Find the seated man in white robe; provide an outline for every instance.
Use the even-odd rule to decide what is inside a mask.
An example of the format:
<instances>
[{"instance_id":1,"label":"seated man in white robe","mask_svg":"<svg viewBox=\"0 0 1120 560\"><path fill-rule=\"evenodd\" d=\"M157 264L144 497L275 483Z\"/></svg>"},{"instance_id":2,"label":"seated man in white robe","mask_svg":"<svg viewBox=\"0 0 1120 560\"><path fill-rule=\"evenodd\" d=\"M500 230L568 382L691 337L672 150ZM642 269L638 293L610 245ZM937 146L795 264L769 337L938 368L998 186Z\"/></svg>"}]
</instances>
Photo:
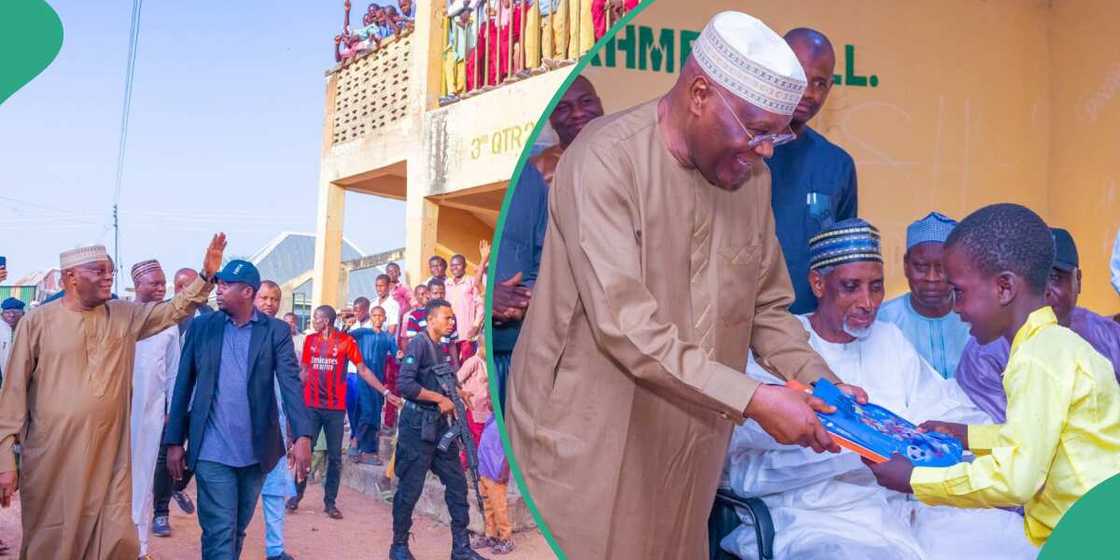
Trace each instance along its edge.
<instances>
[{"instance_id":1,"label":"seated man in white robe","mask_svg":"<svg viewBox=\"0 0 1120 560\"><path fill-rule=\"evenodd\" d=\"M728 484L737 496L762 498L770 510L775 529L774 558L950 560L1034 558L1038 550L1029 545L1022 530L1022 518L1015 513L999 510L967 510L926 506L880 486L857 454L846 450L838 454L818 454L778 443L750 420L734 431L728 456ZM820 304L814 313L798 317L810 335L810 343L842 380L865 387L871 400L916 423L933 418L957 418L971 422L991 422L987 415L977 409L954 381L944 379L929 366L895 325L875 320L884 296L883 273L878 230L861 219L841 221L810 240L810 285ZM742 558L756 558L757 546L750 516L740 514L745 523L721 542L724 549ZM751 356L746 373L763 382L780 383Z\"/></svg>"}]
</instances>

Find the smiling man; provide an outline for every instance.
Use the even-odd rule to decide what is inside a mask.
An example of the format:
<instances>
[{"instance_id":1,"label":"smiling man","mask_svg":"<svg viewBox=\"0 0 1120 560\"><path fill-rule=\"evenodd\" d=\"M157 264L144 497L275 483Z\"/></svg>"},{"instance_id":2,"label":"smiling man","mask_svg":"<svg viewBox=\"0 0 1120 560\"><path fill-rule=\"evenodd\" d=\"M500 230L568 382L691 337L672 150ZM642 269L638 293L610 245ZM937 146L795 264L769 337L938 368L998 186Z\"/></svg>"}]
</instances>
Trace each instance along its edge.
<instances>
[{"instance_id":1,"label":"smiling man","mask_svg":"<svg viewBox=\"0 0 1120 560\"><path fill-rule=\"evenodd\" d=\"M952 292L945 276L943 262L944 241L958 222L940 213L932 212L924 218L913 223L907 229L907 248L904 258L904 270L911 291L884 304L879 319L895 324L929 364L944 378L953 378L961 354L969 338L969 327L953 310Z\"/></svg>"},{"instance_id":2,"label":"smiling man","mask_svg":"<svg viewBox=\"0 0 1120 560\"><path fill-rule=\"evenodd\" d=\"M798 139L782 146L776 146L772 157L767 161L772 177L772 205L777 233L795 292L795 301L789 309L794 313L808 313L816 307L816 300L808 283L809 259L806 250L810 238L834 222L856 217L858 209L857 181L854 162L850 155L808 125L824 105L832 88L835 56L832 44L826 36L814 29L798 28L788 32L784 38L794 52L804 71L807 85L793 112L790 127Z\"/></svg>"},{"instance_id":3,"label":"smiling man","mask_svg":"<svg viewBox=\"0 0 1120 560\"><path fill-rule=\"evenodd\" d=\"M769 204L769 175L763 159L791 137L789 122L805 87L804 71L788 45L761 21L740 12L717 13L700 35L675 85L665 96L589 123L564 153L549 193L549 219L540 269L520 340L513 352L506 425L529 492L561 547L571 558L706 558L707 524L733 425L751 417L780 442L839 451L815 417L809 395L780 386L762 385L742 374L748 346L782 377L809 383L822 377L837 380L822 359L810 348L804 328L786 309L793 299Z\"/></svg>"},{"instance_id":4,"label":"smiling man","mask_svg":"<svg viewBox=\"0 0 1120 560\"><path fill-rule=\"evenodd\" d=\"M604 114L601 101L592 83L585 76L578 76L565 92L549 117L549 122L559 138L558 143L545 149L529 160L540 173L546 183L551 185L558 161L564 152L588 123Z\"/></svg>"},{"instance_id":5,"label":"smiling man","mask_svg":"<svg viewBox=\"0 0 1120 560\"><path fill-rule=\"evenodd\" d=\"M137 341L154 336L192 314L210 292L226 243L224 233L212 238L198 278L168 302L134 303L112 298L114 267L104 246L96 245L65 251L59 256L64 295L31 311L19 324L0 395L0 505L6 506L19 488L23 535L21 558L75 558L96 559L137 558L140 550L131 516L130 399L133 388L133 368ZM23 446L18 472L13 447L18 440Z\"/></svg>"}]
</instances>

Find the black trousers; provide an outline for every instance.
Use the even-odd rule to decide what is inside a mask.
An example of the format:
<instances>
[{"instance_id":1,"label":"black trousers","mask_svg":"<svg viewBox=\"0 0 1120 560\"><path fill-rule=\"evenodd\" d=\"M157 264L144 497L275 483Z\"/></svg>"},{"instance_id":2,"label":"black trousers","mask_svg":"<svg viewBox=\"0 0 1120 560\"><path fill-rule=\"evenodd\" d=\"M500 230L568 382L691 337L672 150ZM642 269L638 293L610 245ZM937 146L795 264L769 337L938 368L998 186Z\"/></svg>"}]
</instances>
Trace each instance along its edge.
<instances>
[{"instance_id":1,"label":"black trousers","mask_svg":"<svg viewBox=\"0 0 1120 560\"><path fill-rule=\"evenodd\" d=\"M394 542L406 542L412 525L413 510L422 492L426 476L429 470L435 473L445 487L445 500L450 515L454 549L459 549L470 544L467 530L469 515L467 480L461 463L458 442L453 443L446 452L439 451L435 443L424 442L421 438L422 413L407 405L400 415L398 430L398 440L396 449L395 472L399 482L392 506ZM440 437L447 431L447 422L441 419L441 426L437 433Z\"/></svg>"},{"instance_id":2,"label":"black trousers","mask_svg":"<svg viewBox=\"0 0 1120 560\"><path fill-rule=\"evenodd\" d=\"M177 482L172 480L168 471L166 463L167 445L161 445L157 459L156 469L153 486L154 508L153 517L168 516L170 499L174 493L183 491L189 483L193 475L192 470L185 469L183 478Z\"/></svg>"},{"instance_id":3,"label":"black trousers","mask_svg":"<svg viewBox=\"0 0 1120 560\"><path fill-rule=\"evenodd\" d=\"M308 408L312 430L312 447L317 439L320 431L325 432L328 462L326 476L324 484L324 505L329 507L335 505L340 483L342 459L341 449L346 415L346 410L333 410L313 408ZM302 500L308 479L304 477L297 485L297 501Z\"/></svg>"}]
</instances>

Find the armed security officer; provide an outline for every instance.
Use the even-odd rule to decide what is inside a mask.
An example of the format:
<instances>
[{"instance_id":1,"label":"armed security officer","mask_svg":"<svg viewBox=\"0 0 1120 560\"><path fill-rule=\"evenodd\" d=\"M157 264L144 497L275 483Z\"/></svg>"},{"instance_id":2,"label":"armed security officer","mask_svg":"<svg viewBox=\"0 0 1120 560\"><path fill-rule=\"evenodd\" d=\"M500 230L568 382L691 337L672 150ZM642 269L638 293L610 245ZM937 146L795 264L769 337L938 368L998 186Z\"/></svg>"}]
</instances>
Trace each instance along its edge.
<instances>
[{"instance_id":1,"label":"armed security officer","mask_svg":"<svg viewBox=\"0 0 1120 560\"><path fill-rule=\"evenodd\" d=\"M399 484L393 502L393 541L389 553L390 560L415 560L407 546L413 510L421 494L428 469L432 470L445 486L445 499L450 513L453 543L451 560L487 560L471 548L468 531L469 511L467 496L467 480L460 462L459 444L455 442L443 452L436 445L450 427L449 419L454 413L455 407L451 399L440 392L437 374L441 368L457 369L452 357L438 342L454 330L454 320L450 303L442 299L434 299L427 304L427 327L409 343L398 379L398 390L406 400L399 421L395 469Z\"/></svg>"}]
</instances>

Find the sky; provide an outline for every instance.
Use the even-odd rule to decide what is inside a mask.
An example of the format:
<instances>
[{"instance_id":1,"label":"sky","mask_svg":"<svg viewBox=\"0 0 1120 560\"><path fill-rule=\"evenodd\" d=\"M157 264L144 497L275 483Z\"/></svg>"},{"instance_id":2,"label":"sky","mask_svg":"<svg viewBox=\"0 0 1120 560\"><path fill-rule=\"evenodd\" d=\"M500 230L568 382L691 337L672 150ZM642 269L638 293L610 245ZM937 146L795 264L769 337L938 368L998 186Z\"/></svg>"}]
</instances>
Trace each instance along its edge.
<instances>
[{"instance_id":1,"label":"sky","mask_svg":"<svg viewBox=\"0 0 1120 560\"><path fill-rule=\"evenodd\" d=\"M212 232L223 231L228 235L227 256L249 257L282 231L315 232L326 71L333 65L333 36L339 32L343 17L342 0L202 1L192 2L144 2L121 195L120 256L125 271L137 261L157 257L169 272L184 266L199 268ZM57 265L60 250L102 242L113 252L112 206L132 0L48 0L63 21L64 37L60 54L43 73L0 105L0 238L0 256L7 257L9 280ZM367 254L405 245L404 203L350 193L346 201L344 236Z\"/></svg>"}]
</instances>

